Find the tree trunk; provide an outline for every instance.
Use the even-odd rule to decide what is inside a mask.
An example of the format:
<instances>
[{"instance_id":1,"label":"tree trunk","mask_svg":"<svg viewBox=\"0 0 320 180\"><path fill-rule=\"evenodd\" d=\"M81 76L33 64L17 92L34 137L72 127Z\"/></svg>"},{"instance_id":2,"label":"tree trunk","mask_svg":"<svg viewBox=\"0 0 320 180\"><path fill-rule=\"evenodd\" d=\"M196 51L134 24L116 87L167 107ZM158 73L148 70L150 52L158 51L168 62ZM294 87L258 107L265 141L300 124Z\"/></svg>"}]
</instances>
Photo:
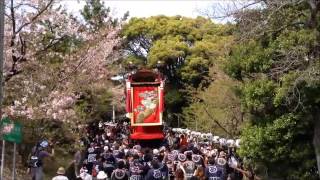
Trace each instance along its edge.
<instances>
[{"instance_id":1,"label":"tree trunk","mask_svg":"<svg viewBox=\"0 0 320 180\"><path fill-rule=\"evenodd\" d=\"M320 172L320 110L318 109L315 114L314 119L315 120L314 127L314 131L313 142L316 158L317 162L318 172ZM320 178L320 173L319 176Z\"/></svg>"}]
</instances>

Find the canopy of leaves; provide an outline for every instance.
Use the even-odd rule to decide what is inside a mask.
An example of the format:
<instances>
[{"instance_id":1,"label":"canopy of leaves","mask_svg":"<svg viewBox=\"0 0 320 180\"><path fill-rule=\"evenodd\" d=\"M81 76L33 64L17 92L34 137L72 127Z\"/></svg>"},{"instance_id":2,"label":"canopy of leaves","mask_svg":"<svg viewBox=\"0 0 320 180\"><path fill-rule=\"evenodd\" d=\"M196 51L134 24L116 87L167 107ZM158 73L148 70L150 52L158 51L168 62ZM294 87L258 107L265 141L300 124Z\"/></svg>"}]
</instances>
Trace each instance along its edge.
<instances>
[{"instance_id":1,"label":"canopy of leaves","mask_svg":"<svg viewBox=\"0 0 320 180\"><path fill-rule=\"evenodd\" d=\"M264 162L268 169L269 174L272 176L276 175L290 179L296 179L297 176L300 179L316 179L315 175L317 170L314 165L316 161L314 157L314 153L311 141L303 141L306 139L310 139L312 136L312 131L306 131L306 129L310 129L312 128L308 122L306 122L304 116L294 115L290 113L281 116L273 121L273 124L268 124L265 126L259 126L257 125L242 129L242 146L239 153L248 160L255 162ZM286 170L291 167L295 167L295 170ZM273 165L277 164L277 166Z\"/></svg>"},{"instance_id":2,"label":"canopy of leaves","mask_svg":"<svg viewBox=\"0 0 320 180\"><path fill-rule=\"evenodd\" d=\"M86 22L86 24L91 30L92 33L94 33L102 27L111 26L109 25L114 26L118 25L121 21L125 21L128 17L130 12L126 12L123 16L119 22L119 18L115 18L110 15L111 10L110 7L106 7L103 1L99 0L86 0L86 3L81 13L82 16Z\"/></svg>"},{"instance_id":3,"label":"canopy of leaves","mask_svg":"<svg viewBox=\"0 0 320 180\"><path fill-rule=\"evenodd\" d=\"M314 19L312 13L319 17L319 8L313 12L312 1L294 1L290 2L278 1L264 1L265 8L258 10L248 10L236 18L237 25L236 37L240 42L233 48L225 69L228 74L244 83L240 91L242 106L246 112L250 114L250 122L241 134L243 142L240 152L242 156L251 159L255 162L264 164L269 170L270 176L292 179L316 179L318 175L316 169L315 152L319 151L315 145L315 151L312 148L313 143L319 142L315 122L319 121L319 94L320 90L319 43L319 19Z\"/></svg>"},{"instance_id":4,"label":"canopy of leaves","mask_svg":"<svg viewBox=\"0 0 320 180\"><path fill-rule=\"evenodd\" d=\"M126 40L125 47L129 56L134 56L138 59L142 59L142 61L146 67L154 67L159 61L165 65L164 72L168 79L174 83L188 83L195 87L199 85L204 78L208 73L209 66L211 65L220 49L217 49L216 43L230 37L227 31L227 26L219 25L213 23L208 19L200 17L195 19L178 16L171 17L161 16L154 16L156 17L144 18L132 18L123 28L122 35Z\"/></svg>"}]
</instances>

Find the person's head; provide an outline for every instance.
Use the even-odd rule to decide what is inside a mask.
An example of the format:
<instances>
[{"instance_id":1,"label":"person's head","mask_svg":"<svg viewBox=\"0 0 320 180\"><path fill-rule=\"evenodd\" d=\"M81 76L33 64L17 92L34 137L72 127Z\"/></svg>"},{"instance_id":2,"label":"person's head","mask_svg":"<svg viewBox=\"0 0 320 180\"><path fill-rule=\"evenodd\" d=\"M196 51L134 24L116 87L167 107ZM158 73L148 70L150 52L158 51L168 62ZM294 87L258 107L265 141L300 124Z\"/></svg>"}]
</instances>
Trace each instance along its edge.
<instances>
[{"instance_id":1,"label":"person's head","mask_svg":"<svg viewBox=\"0 0 320 180\"><path fill-rule=\"evenodd\" d=\"M148 162L152 160L153 159L153 155L151 153L147 153L149 154L146 154L143 156L143 160L146 162Z\"/></svg>"},{"instance_id":2,"label":"person's head","mask_svg":"<svg viewBox=\"0 0 320 180\"><path fill-rule=\"evenodd\" d=\"M226 158L226 153L223 151L222 150L219 154L219 157L224 158Z\"/></svg>"},{"instance_id":3,"label":"person's head","mask_svg":"<svg viewBox=\"0 0 320 180\"><path fill-rule=\"evenodd\" d=\"M115 156L120 159L124 159L125 157L125 153L123 151L119 151L118 155Z\"/></svg>"},{"instance_id":4,"label":"person's head","mask_svg":"<svg viewBox=\"0 0 320 180\"><path fill-rule=\"evenodd\" d=\"M103 148L104 152L107 152L109 150L109 146L105 145Z\"/></svg>"},{"instance_id":5,"label":"person's head","mask_svg":"<svg viewBox=\"0 0 320 180\"><path fill-rule=\"evenodd\" d=\"M117 164L117 166L119 169L123 169L125 166L125 165L124 161L120 160Z\"/></svg>"},{"instance_id":6,"label":"person's head","mask_svg":"<svg viewBox=\"0 0 320 180\"><path fill-rule=\"evenodd\" d=\"M86 174L88 171L86 167L87 166L83 166L80 170L80 174Z\"/></svg>"},{"instance_id":7,"label":"person's head","mask_svg":"<svg viewBox=\"0 0 320 180\"><path fill-rule=\"evenodd\" d=\"M160 168L158 160L155 159L151 161L151 164L154 169L159 169Z\"/></svg>"},{"instance_id":8,"label":"person's head","mask_svg":"<svg viewBox=\"0 0 320 180\"><path fill-rule=\"evenodd\" d=\"M139 159L140 158L138 154L133 154L133 159Z\"/></svg>"},{"instance_id":9,"label":"person's head","mask_svg":"<svg viewBox=\"0 0 320 180\"><path fill-rule=\"evenodd\" d=\"M153 155L159 155L159 153L160 153L158 149L153 149Z\"/></svg>"},{"instance_id":10,"label":"person's head","mask_svg":"<svg viewBox=\"0 0 320 180\"><path fill-rule=\"evenodd\" d=\"M130 152L127 156L126 154L126 159L130 162L134 159L132 154Z\"/></svg>"},{"instance_id":11,"label":"person's head","mask_svg":"<svg viewBox=\"0 0 320 180\"><path fill-rule=\"evenodd\" d=\"M42 150L48 147L49 146L49 142L47 140L44 140L40 141L37 145L38 149Z\"/></svg>"},{"instance_id":12,"label":"person's head","mask_svg":"<svg viewBox=\"0 0 320 180\"><path fill-rule=\"evenodd\" d=\"M93 142L91 142L90 145L90 147L95 147L95 143Z\"/></svg>"},{"instance_id":13,"label":"person's head","mask_svg":"<svg viewBox=\"0 0 320 180\"><path fill-rule=\"evenodd\" d=\"M133 143L128 141L128 146L127 144L128 149L133 149L134 145Z\"/></svg>"},{"instance_id":14,"label":"person's head","mask_svg":"<svg viewBox=\"0 0 320 180\"><path fill-rule=\"evenodd\" d=\"M106 157L106 163L110 164L114 164L115 160L113 157L114 156L108 155L110 156Z\"/></svg>"},{"instance_id":15,"label":"person's head","mask_svg":"<svg viewBox=\"0 0 320 180\"><path fill-rule=\"evenodd\" d=\"M165 150L166 152L166 148L167 147L163 146L159 149L160 153L160 154L164 154Z\"/></svg>"},{"instance_id":16,"label":"person's head","mask_svg":"<svg viewBox=\"0 0 320 180\"><path fill-rule=\"evenodd\" d=\"M102 162L103 158L102 156L98 155L97 157L97 161L100 162Z\"/></svg>"},{"instance_id":17,"label":"person's head","mask_svg":"<svg viewBox=\"0 0 320 180\"><path fill-rule=\"evenodd\" d=\"M57 174L60 175L64 175L65 173L65 169L63 167L59 167L57 171Z\"/></svg>"},{"instance_id":18,"label":"person's head","mask_svg":"<svg viewBox=\"0 0 320 180\"><path fill-rule=\"evenodd\" d=\"M199 154L199 149L197 147L193 147L192 150L193 153L195 154Z\"/></svg>"},{"instance_id":19,"label":"person's head","mask_svg":"<svg viewBox=\"0 0 320 180\"><path fill-rule=\"evenodd\" d=\"M215 158L214 157L210 157L208 161L208 164L213 165L215 164Z\"/></svg>"},{"instance_id":20,"label":"person's head","mask_svg":"<svg viewBox=\"0 0 320 180\"><path fill-rule=\"evenodd\" d=\"M190 160L188 161L192 160L192 153L191 152L187 152L186 155L187 160Z\"/></svg>"},{"instance_id":21,"label":"person's head","mask_svg":"<svg viewBox=\"0 0 320 180\"><path fill-rule=\"evenodd\" d=\"M143 157L144 153L141 151L137 151L138 156L141 158Z\"/></svg>"},{"instance_id":22,"label":"person's head","mask_svg":"<svg viewBox=\"0 0 320 180\"><path fill-rule=\"evenodd\" d=\"M97 180L106 180L108 176L107 175L104 171L99 171L97 175Z\"/></svg>"},{"instance_id":23,"label":"person's head","mask_svg":"<svg viewBox=\"0 0 320 180\"><path fill-rule=\"evenodd\" d=\"M119 150L119 146L120 147L118 143L115 143L114 146L114 150Z\"/></svg>"},{"instance_id":24,"label":"person's head","mask_svg":"<svg viewBox=\"0 0 320 180\"><path fill-rule=\"evenodd\" d=\"M164 157L164 155L161 155L161 154L157 156L157 158L161 163L163 161Z\"/></svg>"},{"instance_id":25,"label":"person's head","mask_svg":"<svg viewBox=\"0 0 320 180\"><path fill-rule=\"evenodd\" d=\"M175 133L171 130L169 130L168 134L171 136L175 135L173 134Z\"/></svg>"}]
</instances>

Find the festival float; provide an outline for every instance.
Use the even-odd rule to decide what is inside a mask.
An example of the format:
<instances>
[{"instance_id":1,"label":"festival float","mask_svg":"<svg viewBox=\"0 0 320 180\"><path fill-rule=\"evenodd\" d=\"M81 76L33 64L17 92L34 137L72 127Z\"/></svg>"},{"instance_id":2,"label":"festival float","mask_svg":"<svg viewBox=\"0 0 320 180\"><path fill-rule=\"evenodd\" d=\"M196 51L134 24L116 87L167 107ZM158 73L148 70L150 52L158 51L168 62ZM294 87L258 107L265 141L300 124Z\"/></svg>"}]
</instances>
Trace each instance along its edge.
<instances>
[{"instance_id":1,"label":"festival float","mask_svg":"<svg viewBox=\"0 0 320 180\"><path fill-rule=\"evenodd\" d=\"M157 71L144 69L140 70L137 70L129 74L126 80L125 92L126 96L126 107L127 117L130 118L130 122L132 132L130 138L134 140L150 140L163 139L164 135L162 129L163 123L164 101L164 79L161 73Z\"/></svg>"}]
</instances>

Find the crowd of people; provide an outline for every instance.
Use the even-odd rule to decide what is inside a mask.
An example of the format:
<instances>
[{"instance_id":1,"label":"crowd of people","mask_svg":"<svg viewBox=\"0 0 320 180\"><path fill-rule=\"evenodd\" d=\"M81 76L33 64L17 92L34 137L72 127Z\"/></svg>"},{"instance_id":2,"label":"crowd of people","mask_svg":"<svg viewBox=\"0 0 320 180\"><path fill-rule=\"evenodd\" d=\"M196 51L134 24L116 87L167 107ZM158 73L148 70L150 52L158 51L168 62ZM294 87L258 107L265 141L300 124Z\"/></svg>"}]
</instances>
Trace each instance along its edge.
<instances>
[{"instance_id":1,"label":"crowd of people","mask_svg":"<svg viewBox=\"0 0 320 180\"><path fill-rule=\"evenodd\" d=\"M160 179L171 180L235 180L248 179L250 180L259 179L250 168L244 168L241 160L236 153L237 148L240 144L240 140L228 140L214 136L210 133L205 134L180 128L166 129L164 131L166 137L161 141L150 141L146 142L140 141L136 142L130 139L130 126L126 123L101 123L88 125L82 138L80 143L82 148L75 155L74 161L75 167L75 176L80 180L156 180ZM54 180L65 180L64 171L62 167L58 169L57 175Z\"/></svg>"},{"instance_id":2,"label":"crowd of people","mask_svg":"<svg viewBox=\"0 0 320 180\"><path fill-rule=\"evenodd\" d=\"M155 180L159 179L192 180L219 180L258 179L251 169L244 169L241 162L235 151L240 144L240 140L228 140L214 136L210 133L203 134L186 129L176 128L163 130L166 136L163 141L144 143L140 141L137 142L130 140L130 126L125 123L113 124L115 123L104 123L100 122L99 124L93 124L86 128L86 134L82 139L82 144L86 150L83 161L77 165L81 166L75 170L79 179L86 180L96 179L117 180Z\"/></svg>"}]
</instances>

